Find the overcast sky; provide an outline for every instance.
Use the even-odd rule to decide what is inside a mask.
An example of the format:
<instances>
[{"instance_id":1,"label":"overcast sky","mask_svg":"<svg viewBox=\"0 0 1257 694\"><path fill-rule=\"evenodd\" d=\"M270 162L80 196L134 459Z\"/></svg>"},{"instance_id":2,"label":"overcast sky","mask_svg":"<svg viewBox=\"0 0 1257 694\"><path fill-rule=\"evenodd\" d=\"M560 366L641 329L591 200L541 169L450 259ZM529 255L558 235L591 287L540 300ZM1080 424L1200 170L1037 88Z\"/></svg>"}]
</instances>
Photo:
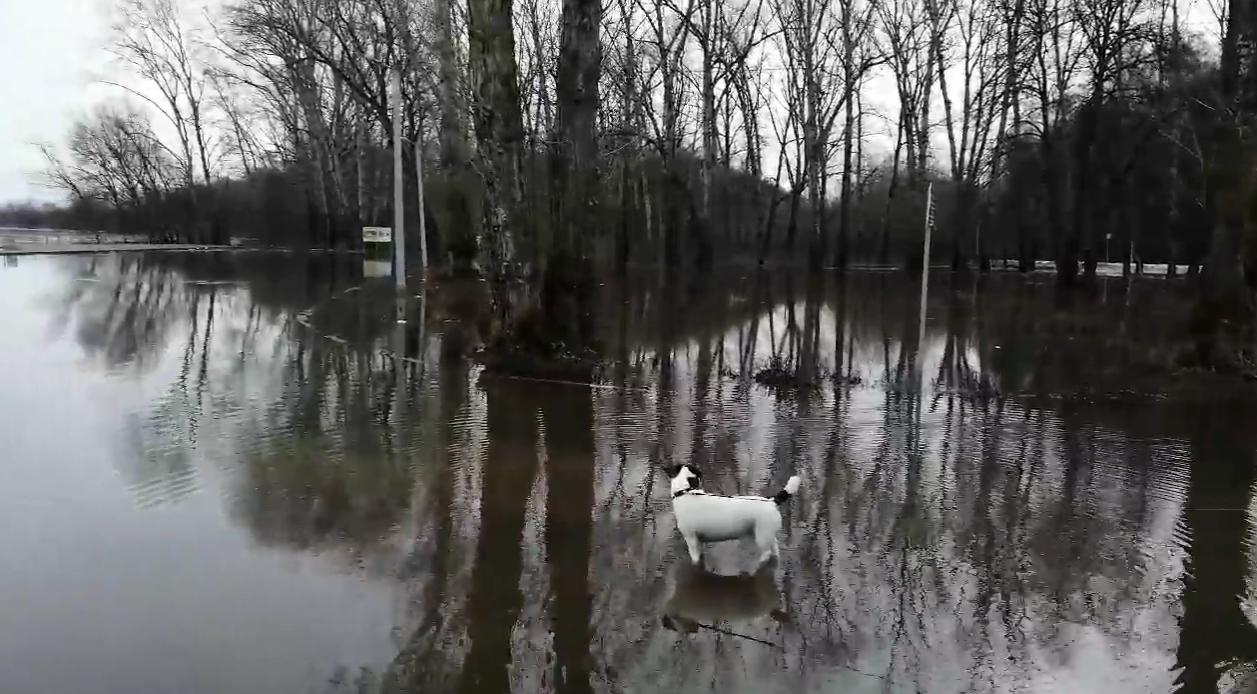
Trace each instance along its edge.
<instances>
[{"instance_id":1,"label":"overcast sky","mask_svg":"<svg viewBox=\"0 0 1257 694\"><path fill-rule=\"evenodd\" d=\"M118 95L117 88L100 84L98 80L110 71L110 57L105 48L109 33L111 0L0 0L0 113L0 204L11 201L64 199L61 192L48 189L39 182L44 163L36 145L43 142L61 145L74 118L90 109L92 105ZM1217 31L1206 9L1206 0L1185 0L1185 24L1208 35ZM866 157L893 145L885 117L866 120L864 133L872 140L865 150ZM893 113L893 89L887 84L870 84L865 101L865 108L883 115ZM882 74L874 82L888 80Z\"/></svg>"},{"instance_id":2,"label":"overcast sky","mask_svg":"<svg viewBox=\"0 0 1257 694\"><path fill-rule=\"evenodd\" d=\"M0 99L0 203L24 199L57 200L63 196L38 184L38 173L42 168L42 160L34 144L40 142L61 142L74 116L105 96L103 87L93 82L109 61L104 46L109 24L105 0L0 0Z\"/></svg>"}]
</instances>

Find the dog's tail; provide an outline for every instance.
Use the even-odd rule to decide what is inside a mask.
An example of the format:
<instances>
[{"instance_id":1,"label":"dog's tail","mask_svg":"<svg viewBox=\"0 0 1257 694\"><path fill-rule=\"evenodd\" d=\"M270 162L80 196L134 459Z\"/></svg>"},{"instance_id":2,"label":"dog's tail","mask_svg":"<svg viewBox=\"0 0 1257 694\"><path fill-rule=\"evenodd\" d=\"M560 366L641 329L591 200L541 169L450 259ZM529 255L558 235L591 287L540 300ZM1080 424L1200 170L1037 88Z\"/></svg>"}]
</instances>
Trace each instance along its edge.
<instances>
[{"instance_id":1,"label":"dog's tail","mask_svg":"<svg viewBox=\"0 0 1257 694\"><path fill-rule=\"evenodd\" d=\"M790 477L782 490L772 497L773 501L780 505L786 502L797 493L800 485L800 480L799 476L795 475Z\"/></svg>"}]
</instances>

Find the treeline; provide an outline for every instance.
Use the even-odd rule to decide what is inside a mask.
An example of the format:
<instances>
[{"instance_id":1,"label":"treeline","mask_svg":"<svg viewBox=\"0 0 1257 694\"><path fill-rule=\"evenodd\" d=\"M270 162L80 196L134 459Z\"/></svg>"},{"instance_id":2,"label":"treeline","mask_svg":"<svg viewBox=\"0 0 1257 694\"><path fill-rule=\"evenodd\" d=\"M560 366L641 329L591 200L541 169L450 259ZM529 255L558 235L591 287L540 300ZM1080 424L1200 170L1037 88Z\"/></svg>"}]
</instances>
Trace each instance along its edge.
<instances>
[{"instance_id":1,"label":"treeline","mask_svg":"<svg viewBox=\"0 0 1257 694\"><path fill-rule=\"evenodd\" d=\"M75 199L72 204L64 205L48 202L41 203L27 202L17 202L0 205L0 227L6 227L28 229L54 229L96 231L101 229L100 222L112 212L109 208L90 199Z\"/></svg>"},{"instance_id":2,"label":"treeline","mask_svg":"<svg viewBox=\"0 0 1257 694\"><path fill-rule=\"evenodd\" d=\"M132 95L126 105L107 105L74 128L66 152L48 150L51 178L78 199L105 203L112 223L162 238L221 242L234 234L277 243L353 248L360 225L391 220L391 71L401 73L399 130L406 146L405 187L414 203L416 152L423 155L433 260L496 276L559 273L544 286L576 288L594 258L700 268L734 257L805 259L815 268L860 262L917 263L926 186L937 183L938 227L932 260L965 269L1012 256L1026 269L1045 256L1056 261L1063 286L1093 275L1100 259L1205 265L1215 303L1251 307L1251 139L1246 134L1257 99L1257 10L1241 0L810 0L409 0L239 0L213 15L192 15L172 0L122 0L112 50L128 76L116 85ZM1211 22L1186 21L1187 6L1213 11Z\"/></svg>"}]
</instances>

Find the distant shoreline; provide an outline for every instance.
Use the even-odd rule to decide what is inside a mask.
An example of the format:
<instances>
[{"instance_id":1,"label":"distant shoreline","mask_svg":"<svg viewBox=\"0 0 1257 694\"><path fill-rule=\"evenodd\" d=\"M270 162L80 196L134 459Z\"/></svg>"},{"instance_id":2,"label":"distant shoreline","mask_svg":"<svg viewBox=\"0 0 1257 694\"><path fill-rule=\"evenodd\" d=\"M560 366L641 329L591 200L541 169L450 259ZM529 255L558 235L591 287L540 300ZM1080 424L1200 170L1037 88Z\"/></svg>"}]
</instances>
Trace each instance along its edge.
<instances>
[{"instance_id":1,"label":"distant shoreline","mask_svg":"<svg viewBox=\"0 0 1257 694\"><path fill-rule=\"evenodd\" d=\"M22 244L30 247L12 246L0 246L0 255L82 254L145 251L175 251L184 252L241 250L237 247L216 245L182 244L113 243L91 244L47 243L49 244Z\"/></svg>"}]
</instances>

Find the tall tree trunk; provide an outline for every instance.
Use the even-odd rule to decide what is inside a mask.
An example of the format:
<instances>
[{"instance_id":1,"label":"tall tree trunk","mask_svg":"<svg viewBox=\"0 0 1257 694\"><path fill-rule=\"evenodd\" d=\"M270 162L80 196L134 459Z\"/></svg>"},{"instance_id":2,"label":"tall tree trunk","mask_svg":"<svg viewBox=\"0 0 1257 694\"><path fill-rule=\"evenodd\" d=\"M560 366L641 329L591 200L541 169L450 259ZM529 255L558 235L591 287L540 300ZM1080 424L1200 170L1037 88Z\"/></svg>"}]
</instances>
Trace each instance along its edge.
<instances>
[{"instance_id":1,"label":"tall tree trunk","mask_svg":"<svg viewBox=\"0 0 1257 694\"><path fill-rule=\"evenodd\" d=\"M841 270L847 267L852 220L852 176L851 176L855 119L854 114L854 99L851 95L852 90L849 84L844 115L843 156L843 168L840 186L840 226L834 264ZM849 74L846 79L850 82L852 78Z\"/></svg>"},{"instance_id":2,"label":"tall tree trunk","mask_svg":"<svg viewBox=\"0 0 1257 694\"><path fill-rule=\"evenodd\" d=\"M363 118L355 125L355 164L356 184L355 211L357 223L359 227L368 225L372 220L368 220L368 206L367 202L368 194L367 169L368 161L367 143L368 139L366 122ZM356 246L360 237L358 234L353 234L351 245Z\"/></svg>"},{"instance_id":3,"label":"tall tree trunk","mask_svg":"<svg viewBox=\"0 0 1257 694\"><path fill-rule=\"evenodd\" d=\"M662 33L665 25L663 15L663 2L654 5L655 25L660 33L657 37L657 45L667 49L660 57L661 80L663 93L662 116L664 142L660 146L661 157L660 194L660 229L663 260L668 273L679 269L681 262L679 242L678 196L674 180L678 141L677 60L672 51L672 43L666 41Z\"/></svg>"},{"instance_id":4,"label":"tall tree trunk","mask_svg":"<svg viewBox=\"0 0 1257 694\"><path fill-rule=\"evenodd\" d=\"M892 160L891 174L885 206L882 213L882 220L880 258L880 263L888 266L890 254L891 212L899 184L900 155L905 141L905 117L901 112L897 131L897 135Z\"/></svg>"},{"instance_id":5,"label":"tall tree trunk","mask_svg":"<svg viewBox=\"0 0 1257 694\"><path fill-rule=\"evenodd\" d=\"M512 25L513 0L468 0L468 38L470 71L474 78L476 137L480 154L484 159L484 224L479 254L483 266L494 276L500 278L512 272L512 263L516 260L514 242L515 226L521 222L518 209L522 199L522 154L523 128L518 85L518 71ZM509 319L510 308L503 292L495 292L499 320Z\"/></svg>"},{"instance_id":6,"label":"tall tree trunk","mask_svg":"<svg viewBox=\"0 0 1257 694\"><path fill-rule=\"evenodd\" d=\"M1097 137L1103 96L1097 83L1087 103L1082 105L1079 115L1074 145L1074 196L1073 221L1066 233L1065 247L1072 250L1075 261L1080 250L1083 256L1085 280L1092 281L1095 277L1096 260L1093 240L1094 212L1092 203L1093 169L1092 151ZM1067 286L1073 283L1073 277L1058 275L1060 284Z\"/></svg>"},{"instance_id":7,"label":"tall tree trunk","mask_svg":"<svg viewBox=\"0 0 1257 694\"><path fill-rule=\"evenodd\" d=\"M594 297L592 269L590 265L589 241L595 227L592 212L598 196L598 154L596 130L599 101L601 0L564 0L557 82L558 117L557 127L556 178L560 183L560 232L546 262L543 301L546 318L558 339L571 347L583 347L591 342L590 312L586 304Z\"/></svg>"},{"instance_id":8,"label":"tall tree trunk","mask_svg":"<svg viewBox=\"0 0 1257 694\"><path fill-rule=\"evenodd\" d=\"M866 190L863 150L864 136L864 124L861 88L857 87L854 97L856 102L855 113L855 129L856 133L854 159L853 186L853 202L854 206L851 212L851 244L848 249L848 259L852 254L851 248L856 248L855 252L860 252L860 244L863 238L864 228L864 219L862 215ZM864 254L867 258L867 249Z\"/></svg>"},{"instance_id":9,"label":"tall tree trunk","mask_svg":"<svg viewBox=\"0 0 1257 694\"><path fill-rule=\"evenodd\" d=\"M701 6L703 33L701 44L702 62L702 133L703 153L701 178L702 192L702 217L706 226L712 218L711 211L711 179L719 147L716 122L715 69L715 17L718 0L706 0Z\"/></svg>"},{"instance_id":10,"label":"tall tree trunk","mask_svg":"<svg viewBox=\"0 0 1257 694\"><path fill-rule=\"evenodd\" d=\"M441 249L450 255L456 264L469 265L476 256L477 223L472 217L470 201L472 184L469 178L465 117L460 88L462 80L452 13L452 0L436 0L438 72L440 79L436 89L440 114L439 129L440 158L439 163L445 190L444 201L437 227Z\"/></svg>"},{"instance_id":11,"label":"tall tree trunk","mask_svg":"<svg viewBox=\"0 0 1257 694\"><path fill-rule=\"evenodd\" d=\"M621 156L621 223L616 242L616 267L622 271L629 261L631 253L630 213L636 177L633 165L639 158L637 135L629 134L628 146ZM632 133L638 124L640 111L637 101L637 51L633 33L626 31L624 35L624 76L621 82L621 124L626 132ZM650 231L650 216L648 206L643 218L645 229L644 237L649 245ZM617 0L621 16L630 16L626 0ZM647 196L643 187L641 197L644 202Z\"/></svg>"},{"instance_id":12,"label":"tall tree trunk","mask_svg":"<svg viewBox=\"0 0 1257 694\"><path fill-rule=\"evenodd\" d=\"M601 62L599 35L602 11L600 0L563 0L557 84L558 112L557 133L558 175L563 203L561 246L572 251L583 251L584 237L590 230L585 228L590 207L595 201L598 153L596 131L599 102L598 86Z\"/></svg>"},{"instance_id":13,"label":"tall tree trunk","mask_svg":"<svg viewBox=\"0 0 1257 694\"><path fill-rule=\"evenodd\" d=\"M797 234L798 220L798 213L801 200L801 192L796 188L790 192L790 203L786 234L786 249L788 253L793 253L795 249L795 243Z\"/></svg>"},{"instance_id":14,"label":"tall tree trunk","mask_svg":"<svg viewBox=\"0 0 1257 694\"><path fill-rule=\"evenodd\" d=\"M1059 286L1072 286L1077 279L1077 244L1075 236L1065 231L1062 216L1061 174L1059 170L1055 130L1048 130L1045 126L1040 138L1041 174L1045 191L1045 203L1049 224L1050 238L1054 239L1056 244L1055 252L1057 279Z\"/></svg>"},{"instance_id":15,"label":"tall tree trunk","mask_svg":"<svg viewBox=\"0 0 1257 694\"><path fill-rule=\"evenodd\" d=\"M1208 259L1205 269L1205 311L1209 332L1213 332L1221 321L1231 318L1251 319L1252 300L1245 280L1244 235L1253 179L1249 172L1237 121L1243 123L1257 114L1257 46L1257 6L1247 0L1231 0L1229 25L1224 39L1221 66L1221 95L1224 108L1236 109L1235 119L1220 116L1216 119L1212 140L1213 148L1208 175L1210 196L1208 202L1214 220Z\"/></svg>"},{"instance_id":16,"label":"tall tree trunk","mask_svg":"<svg viewBox=\"0 0 1257 694\"><path fill-rule=\"evenodd\" d=\"M314 71L313 61L305 61L299 67L298 96L309 133L310 152L316 172L318 197L323 226L323 234L319 240L327 247L334 246L336 223L340 219L339 190L332 167L331 136L322 108L322 101Z\"/></svg>"},{"instance_id":17,"label":"tall tree trunk","mask_svg":"<svg viewBox=\"0 0 1257 694\"><path fill-rule=\"evenodd\" d=\"M824 224L824 210L825 200L822 180L827 174L822 167L823 153L825 146L814 123L805 136L808 141L807 153L807 175L811 225L811 230L808 241L809 261L809 269L818 270L823 266L826 242Z\"/></svg>"},{"instance_id":18,"label":"tall tree trunk","mask_svg":"<svg viewBox=\"0 0 1257 694\"><path fill-rule=\"evenodd\" d=\"M920 106L916 115L918 119L914 126L916 138L916 153L917 157L916 168L916 185L924 185L929 157L931 120L930 122L931 102L929 97L934 81L934 74L935 64L933 51L927 51L925 74L921 91Z\"/></svg>"}]
</instances>

